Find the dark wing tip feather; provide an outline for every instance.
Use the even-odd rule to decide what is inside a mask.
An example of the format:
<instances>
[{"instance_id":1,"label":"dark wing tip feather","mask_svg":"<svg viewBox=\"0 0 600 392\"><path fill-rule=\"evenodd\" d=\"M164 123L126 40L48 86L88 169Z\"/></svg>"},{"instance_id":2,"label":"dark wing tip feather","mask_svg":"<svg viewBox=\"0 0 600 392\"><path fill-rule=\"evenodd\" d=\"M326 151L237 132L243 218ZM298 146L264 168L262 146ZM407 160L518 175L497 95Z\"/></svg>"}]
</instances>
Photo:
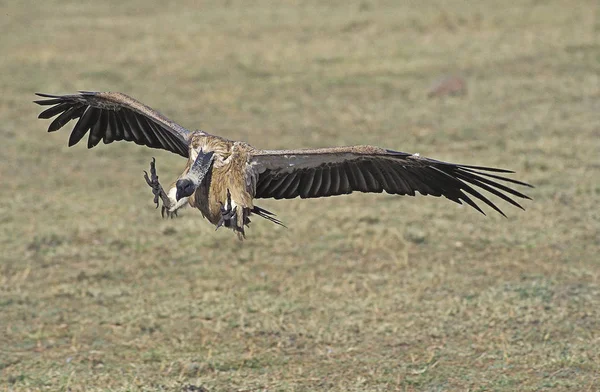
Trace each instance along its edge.
<instances>
[{"instance_id":1,"label":"dark wing tip feather","mask_svg":"<svg viewBox=\"0 0 600 392\"><path fill-rule=\"evenodd\" d=\"M62 100L58 99L46 99L42 100L38 100L32 101L35 103L42 106L46 106L53 105L63 102Z\"/></svg>"},{"instance_id":2,"label":"dark wing tip feather","mask_svg":"<svg viewBox=\"0 0 600 392\"><path fill-rule=\"evenodd\" d=\"M524 194L497 182L484 177L485 176L504 181L516 183L521 185L521 182L503 177L480 172L472 169L464 169L464 166L458 166L448 174L457 179L463 184L462 189L485 203L506 218L504 212L486 197L468 184L470 184L486 191L496 196L514 206L524 210L522 206L505 193L518 197L526 199L532 199ZM435 169L444 172L440 167Z\"/></svg>"},{"instance_id":3,"label":"dark wing tip feather","mask_svg":"<svg viewBox=\"0 0 600 392\"><path fill-rule=\"evenodd\" d=\"M404 161L414 161L414 165L403 166L405 174L402 176L407 177L409 173L416 174L423 183L442 191L442 195L451 200L459 203L464 202L485 215L475 202L477 200L484 203L504 217L507 216L487 195L483 195L480 190L485 191L520 209L525 210L512 196L531 200L529 196L501 183L501 181L523 186L533 187L529 184L500 175L496 173L513 173L515 171L491 167L456 164L413 155ZM424 166L433 169L433 172L420 172L418 168Z\"/></svg>"},{"instance_id":4,"label":"dark wing tip feather","mask_svg":"<svg viewBox=\"0 0 600 392\"><path fill-rule=\"evenodd\" d=\"M487 171L491 172L504 173L515 173L514 171L506 169L489 167L481 166L467 165L457 164L456 166L463 168L467 168L470 169Z\"/></svg>"},{"instance_id":5,"label":"dark wing tip feather","mask_svg":"<svg viewBox=\"0 0 600 392\"><path fill-rule=\"evenodd\" d=\"M442 196L443 195L451 200L457 202L463 201L484 215L486 215L483 211L465 192L471 195L477 199L483 202L502 215L506 217L502 210L498 207L486 197L476 190L471 187L468 183L474 183L469 179L462 181L458 178L455 173L445 171L442 167L430 166L431 171L432 169L431 175L435 175L434 180L442 185L442 180L444 185Z\"/></svg>"},{"instance_id":6,"label":"dark wing tip feather","mask_svg":"<svg viewBox=\"0 0 600 392\"><path fill-rule=\"evenodd\" d=\"M480 213L485 216L487 216L487 214L468 196L462 192L458 199L451 198L447 196L449 195L443 195L447 198L460 204L464 202L473 208ZM500 214L504 215L504 213L500 210L496 208L500 213Z\"/></svg>"},{"instance_id":7,"label":"dark wing tip feather","mask_svg":"<svg viewBox=\"0 0 600 392\"><path fill-rule=\"evenodd\" d=\"M533 185L520 181L505 177L501 176L494 175L489 173L484 173L473 170L468 166L460 166L460 169L463 171L488 177L508 182L519 185L524 186L531 188L536 188ZM525 196L525 198L529 198L530 199L529 197ZM510 172L513 173L515 172Z\"/></svg>"},{"instance_id":8,"label":"dark wing tip feather","mask_svg":"<svg viewBox=\"0 0 600 392\"><path fill-rule=\"evenodd\" d=\"M476 185L484 189L489 190L485 187L490 186L493 188L496 188L510 194L521 198L531 200L531 197L516 190L502 184L498 182L490 180L489 178L483 177L484 173L470 172L465 172L458 169L455 173L458 178L464 179L468 179L472 181L476 181ZM504 181L510 180L502 177L495 176L493 177ZM494 191L499 192L497 189L494 189Z\"/></svg>"},{"instance_id":9,"label":"dark wing tip feather","mask_svg":"<svg viewBox=\"0 0 600 392\"><path fill-rule=\"evenodd\" d=\"M35 95L42 97L47 99L34 100L33 103L35 103L41 106L45 106L56 105L65 102L65 100L60 96L50 94L40 93L36 92ZM39 117L37 118L41 118L43 117Z\"/></svg>"},{"instance_id":10,"label":"dark wing tip feather","mask_svg":"<svg viewBox=\"0 0 600 392\"><path fill-rule=\"evenodd\" d=\"M56 95L55 95L44 93L35 92L34 94L41 97L50 98L60 98L60 96Z\"/></svg>"}]
</instances>

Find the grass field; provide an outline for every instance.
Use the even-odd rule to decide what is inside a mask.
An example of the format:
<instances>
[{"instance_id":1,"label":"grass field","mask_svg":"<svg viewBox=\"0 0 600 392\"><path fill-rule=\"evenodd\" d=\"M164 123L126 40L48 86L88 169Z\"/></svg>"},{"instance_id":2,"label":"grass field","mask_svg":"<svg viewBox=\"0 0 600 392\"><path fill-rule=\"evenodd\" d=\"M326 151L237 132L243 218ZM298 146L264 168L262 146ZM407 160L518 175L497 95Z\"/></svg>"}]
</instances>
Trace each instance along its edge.
<instances>
[{"instance_id":1,"label":"grass field","mask_svg":"<svg viewBox=\"0 0 600 392\"><path fill-rule=\"evenodd\" d=\"M479 391L600 390L600 33L600 4L596 1L425 1L329 1L245 2L234 0L169 5L139 1L47 1L4 1L1 14L0 101L0 390L262 391ZM38 121L33 92L70 93L79 90L124 91L185 126L249 142L260 148L306 147L371 144L456 162L514 169L517 178L534 184L525 212L503 204L508 220L487 209L487 217L443 199L360 194L318 200L260 201L290 227L286 230L256 217L243 244L228 230L215 231L197 211L186 210L176 220L162 220L142 175L155 155L162 182L176 177L186 163L181 157L127 143L67 148L68 132L45 133L49 121ZM468 95L427 99L427 91L437 78L458 73L468 81Z\"/></svg>"}]
</instances>

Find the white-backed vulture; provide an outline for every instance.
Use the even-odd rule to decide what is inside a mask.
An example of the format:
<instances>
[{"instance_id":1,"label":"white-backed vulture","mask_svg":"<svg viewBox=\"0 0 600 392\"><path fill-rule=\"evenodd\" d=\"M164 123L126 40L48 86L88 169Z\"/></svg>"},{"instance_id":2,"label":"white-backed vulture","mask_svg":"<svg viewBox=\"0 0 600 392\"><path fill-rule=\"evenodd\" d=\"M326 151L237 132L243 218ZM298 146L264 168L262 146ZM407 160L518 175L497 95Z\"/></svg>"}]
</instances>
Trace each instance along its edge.
<instances>
[{"instance_id":1,"label":"white-backed vulture","mask_svg":"<svg viewBox=\"0 0 600 392\"><path fill-rule=\"evenodd\" d=\"M346 194L356 191L415 196L416 192L424 195L443 196L459 204L465 203L482 213L481 208L472 200L476 198L504 216L504 212L475 188L482 189L523 210L513 197L529 199L526 195L497 181L524 186L531 185L500 175L511 171L496 168L449 163L411 154L373 146L360 146L289 150L259 150L244 142L233 141L201 131L189 131L147 106L122 93L104 92L81 92L73 95L36 94L45 98L34 102L47 107L38 117L45 119L56 117L49 125L48 132L57 131L73 119L78 119L70 135L69 146L75 145L89 133L87 144L90 149L102 141L106 144L123 140L154 148L165 149L188 159L187 165L177 180L165 191L158 181L153 158L149 177L145 174L146 182L152 187L157 207L161 198L163 215L174 216L178 209L188 204L199 209L204 217L217 227L223 225L232 229L241 240L244 236L244 227L250 223L250 215L255 214L281 225L272 213L254 205L254 198L315 198Z\"/></svg>"}]
</instances>

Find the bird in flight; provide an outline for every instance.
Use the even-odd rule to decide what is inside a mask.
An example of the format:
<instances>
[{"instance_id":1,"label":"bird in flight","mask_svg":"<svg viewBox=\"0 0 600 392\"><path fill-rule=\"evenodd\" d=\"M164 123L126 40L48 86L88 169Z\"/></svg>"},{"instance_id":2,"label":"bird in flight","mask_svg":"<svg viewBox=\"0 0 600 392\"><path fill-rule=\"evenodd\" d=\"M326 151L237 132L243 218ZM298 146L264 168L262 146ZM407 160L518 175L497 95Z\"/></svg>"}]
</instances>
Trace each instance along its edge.
<instances>
[{"instance_id":1,"label":"bird in flight","mask_svg":"<svg viewBox=\"0 0 600 392\"><path fill-rule=\"evenodd\" d=\"M245 237L245 228L250 222L250 216L256 215L283 226L273 213L254 205L254 199L269 198L281 199L326 197L351 193L355 191L415 196L416 192L422 195L441 196L460 204L465 203L485 215L474 199L484 203L505 217L503 211L477 189L482 189L519 208L524 209L514 198L531 199L526 195L500 182L530 187L529 184L506 177L512 171L496 168L449 163L413 154L372 146L359 146L285 150L262 150L240 141L233 141L198 130L190 131L138 101L122 93L83 91L77 94L65 95L35 94L45 99L33 101L41 106L50 106L39 114L40 119L56 117L49 125L48 132L57 131L72 120L78 119L69 136L69 147L77 144L89 132L87 144L90 149L102 141L106 144L123 140L176 153L187 159L187 163L181 175L166 190L158 181L154 157L150 165L150 174L144 173L145 180L152 189L156 206L162 201L162 216L176 216L178 210L187 205L198 209L217 229L222 226L232 229L241 240Z\"/></svg>"}]
</instances>

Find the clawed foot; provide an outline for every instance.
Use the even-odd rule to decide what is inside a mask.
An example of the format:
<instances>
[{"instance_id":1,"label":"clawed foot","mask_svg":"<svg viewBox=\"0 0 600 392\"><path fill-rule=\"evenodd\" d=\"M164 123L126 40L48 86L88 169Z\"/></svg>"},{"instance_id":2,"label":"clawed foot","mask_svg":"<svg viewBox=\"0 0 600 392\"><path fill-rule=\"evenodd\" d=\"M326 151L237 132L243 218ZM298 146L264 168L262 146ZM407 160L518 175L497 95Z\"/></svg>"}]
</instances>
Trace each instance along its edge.
<instances>
[{"instance_id":1,"label":"clawed foot","mask_svg":"<svg viewBox=\"0 0 600 392\"><path fill-rule=\"evenodd\" d=\"M177 216L177 211L170 212L169 207L169 200L161 185L158 180L158 176L156 170L155 158L153 156L150 166L150 175L148 175L148 172L144 171L144 177L147 183L152 189L154 197L153 201L158 209L159 205L159 198L163 200L163 205L161 209L161 215L163 218L167 217L172 218Z\"/></svg>"},{"instance_id":2,"label":"clawed foot","mask_svg":"<svg viewBox=\"0 0 600 392\"><path fill-rule=\"evenodd\" d=\"M155 162L154 156L150 165L150 178L145 170L144 173L144 177L147 183L152 189L154 196L154 201L157 209L159 206L159 198L162 190L162 186L160 185L156 171Z\"/></svg>"},{"instance_id":3,"label":"clawed foot","mask_svg":"<svg viewBox=\"0 0 600 392\"><path fill-rule=\"evenodd\" d=\"M232 209L231 195L229 189L227 189L227 198L225 206L221 201L221 217L217 225L216 229L218 229L222 226L231 227L231 219L235 219L237 211L237 205Z\"/></svg>"},{"instance_id":4,"label":"clawed foot","mask_svg":"<svg viewBox=\"0 0 600 392\"><path fill-rule=\"evenodd\" d=\"M163 205L161 209L161 214L162 218L173 218L177 217L177 210L171 211L167 207Z\"/></svg>"}]
</instances>

